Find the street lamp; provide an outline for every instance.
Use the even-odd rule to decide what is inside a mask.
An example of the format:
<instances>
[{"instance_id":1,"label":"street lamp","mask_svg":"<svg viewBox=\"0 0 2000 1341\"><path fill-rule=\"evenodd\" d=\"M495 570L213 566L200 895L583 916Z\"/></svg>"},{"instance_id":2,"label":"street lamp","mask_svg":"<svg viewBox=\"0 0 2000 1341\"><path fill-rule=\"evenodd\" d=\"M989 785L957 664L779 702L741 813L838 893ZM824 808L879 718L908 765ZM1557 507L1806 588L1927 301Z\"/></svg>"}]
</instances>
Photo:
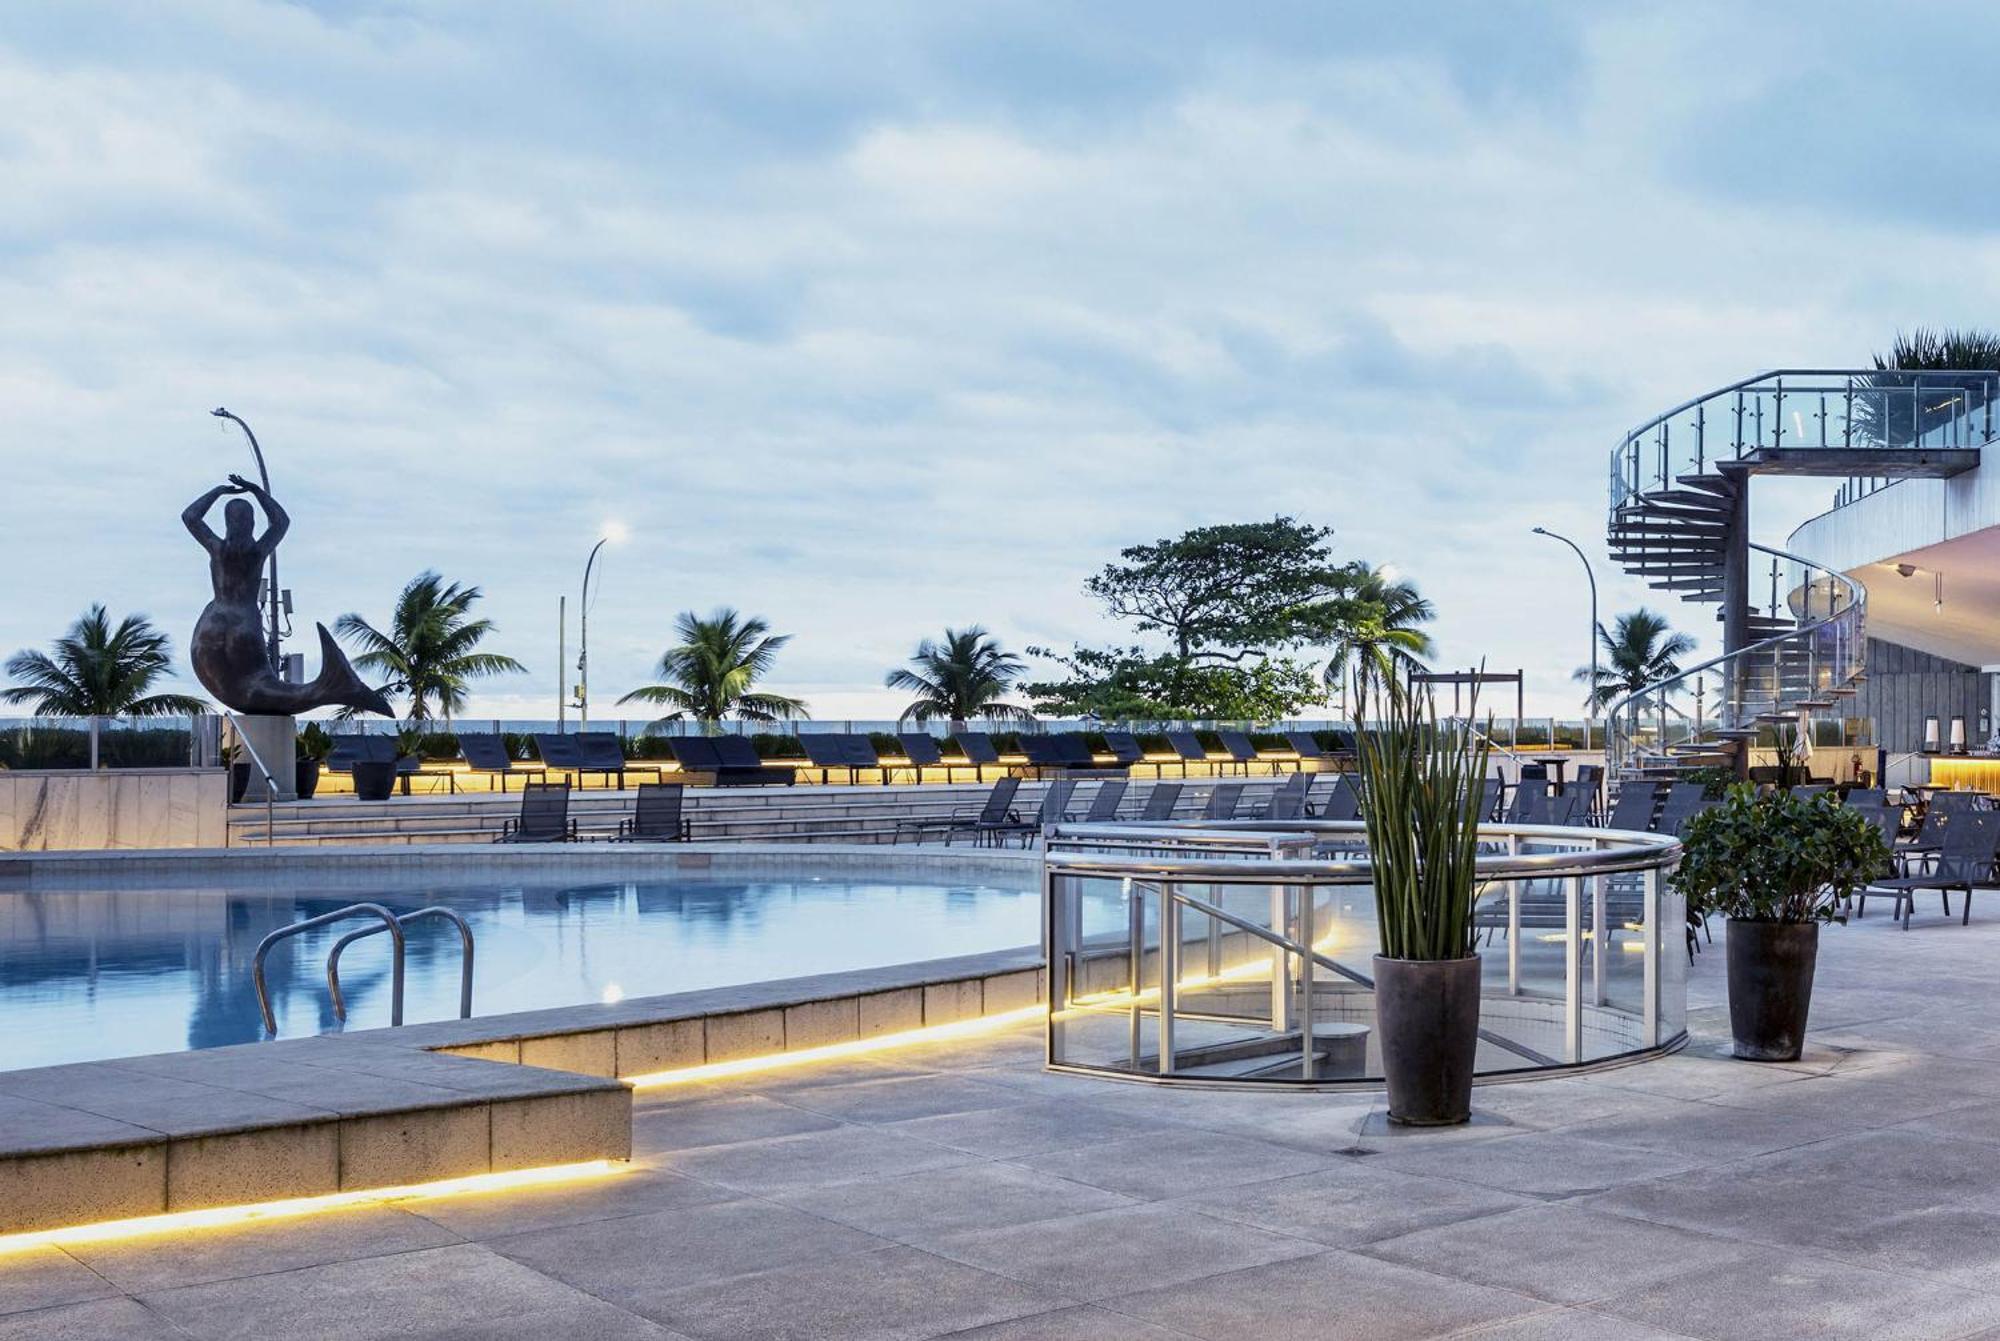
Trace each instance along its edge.
<instances>
[{"instance_id":1,"label":"street lamp","mask_svg":"<svg viewBox=\"0 0 2000 1341\"><path fill-rule=\"evenodd\" d=\"M605 544L621 541L627 536L627 529L620 523L612 522L605 525L600 537L590 550L585 567L580 598L580 648L576 705L579 711L579 732L588 730L588 618L590 581L595 559Z\"/></svg>"},{"instance_id":2,"label":"street lamp","mask_svg":"<svg viewBox=\"0 0 2000 1341\"><path fill-rule=\"evenodd\" d=\"M1590 669L1589 692L1586 702L1586 736L1588 732L1588 716L1595 706L1599 683L1599 626L1597 588L1593 570L1589 560L1580 547L1567 537L1536 525L1532 533L1555 539L1568 546L1583 564L1589 584L1591 605L1590 628Z\"/></svg>"},{"instance_id":3,"label":"street lamp","mask_svg":"<svg viewBox=\"0 0 2000 1341\"><path fill-rule=\"evenodd\" d=\"M281 635L281 592L279 586L276 550L274 546L268 562L269 625L267 639L268 656L273 672L283 677L283 666L280 647ZM270 478L260 446L247 422L224 407L218 407L211 411L211 416L235 422L248 439L260 477L260 482L268 495L270 491Z\"/></svg>"}]
</instances>

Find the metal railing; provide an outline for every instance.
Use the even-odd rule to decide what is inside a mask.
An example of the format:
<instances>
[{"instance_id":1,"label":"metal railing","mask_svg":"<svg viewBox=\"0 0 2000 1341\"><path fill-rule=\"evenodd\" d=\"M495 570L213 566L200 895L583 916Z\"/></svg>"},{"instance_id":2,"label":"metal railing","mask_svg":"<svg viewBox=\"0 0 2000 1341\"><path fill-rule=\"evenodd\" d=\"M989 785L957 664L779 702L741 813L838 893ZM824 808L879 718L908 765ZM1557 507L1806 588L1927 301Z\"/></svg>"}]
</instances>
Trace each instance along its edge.
<instances>
[{"instance_id":1,"label":"metal railing","mask_svg":"<svg viewBox=\"0 0 2000 1341\"><path fill-rule=\"evenodd\" d=\"M245 732L240 718L235 714L224 714L233 726L234 744L245 751L261 773L265 784L266 828L266 847L275 846L275 801L278 789L276 780Z\"/></svg>"},{"instance_id":2,"label":"metal railing","mask_svg":"<svg viewBox=\"0 0 2000 1341\"><path fill-rule=\"evenodd\" d=\"M1708 660L1622 698L1609 709L1608 764L1613 776L1625 775L1648 762L1663 762L1671 757L1671 747L1740 737L1780 718L1829 705L1831 695L1845 691L1866 668L1866 589L1845 575L1789 553L1753 544L1750 551L1770 558L1769 599L1762 612L1767 620L1793 619L1797 626Z\"/></svg>"},{"instance_id":3,"label":"metal railing","mask_svg":"<svg viewBox=\"0 0 2000 1341\"><path fill-rule=\"evenodd\" d=\"M461 971L459 1019L471 1018L474 966L474 936L466 919L456 911L442 906L429 906L396 916L395 920L401 927L421 918L438 918L451 922L458 932L461 944ZM346 1008L339 980L339 959L346 947L355 941L380 934L388 928L382 926L369 926L346 934L334 943L329 953L326 970L327 982L335 1019L345 1022ZM399 995L392 1003L392 1023L400 1023L402 1003ZM399 963L395 991L401 992L401 976ZM396 951L398 957L402 953L400 942Z\"/></svg>"},{"instance_id":4,"label":"metal railing","mask_svg":"<svg viewBox=\"0 0 2000 1341\"><path fill-rule=\"evenodd\" d=\"M1681 475L1712 473L1718 463L1740 460L1758 451L1787 449L1932 450L1979 447L1994 438L1994 401L2000 398L2000 372L1785 369L1761 373L1687 401L1631 430L1611 452L1610 501L1614 511L1650 492L1673 488Z\"/></svg>"},{"instance_id":5,"label":"metal railing","mask_svg":"<svg viewBox=\"0 0 2000 1341\"><path fill-rule=\"evenodd\" d=\"M266 1035L275 1037L277 1028L269 997L264 967L267 954L278 943L322 926L357 917L372 917L380 920L392 939L394 949L392 968L391 1027L402 1025L405 967L405 940L401 922L387 908L375 903L359 903L292 923L273 931L261 939L253 955L252 980Z\"/></svg>"},{"instance_id":6,"label":"metal railing","mask_svg":"<svg viewBox=\"0 0 2000 1341\"><path fill-rule=\"evenodd\" d=\"M1044 856L1045 938L1050 978L1049 1062L1053 1068L1156 1082L1327 1086L1379 1083L1371 1025L1373 976L1361 966L1375 945L1372 880L1364 824L1321 821L1136 826L1061 825L1050 828ZM1684 911L1664 876L1679 861L1679 844L1667 836L1578 828L1495 824L1480 827L1486 853L1477 864L1482 935L1505 938L1505 952L1485 973L1479 1071L1489 1075L1585 1065L1670 1049L1684 1041Z\"/></svg>"}]
</instances>

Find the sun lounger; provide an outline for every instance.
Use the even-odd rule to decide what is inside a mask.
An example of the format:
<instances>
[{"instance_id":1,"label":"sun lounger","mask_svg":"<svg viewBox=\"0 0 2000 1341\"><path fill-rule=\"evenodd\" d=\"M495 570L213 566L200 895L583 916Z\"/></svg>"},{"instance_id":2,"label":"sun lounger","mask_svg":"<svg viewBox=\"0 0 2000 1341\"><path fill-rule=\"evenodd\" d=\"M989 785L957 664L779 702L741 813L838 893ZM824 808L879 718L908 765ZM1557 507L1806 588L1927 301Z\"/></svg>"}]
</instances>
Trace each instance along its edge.
<instances>
[{"instance_id":1,"label":"sun lounger","mask_svg":"<svg viewBox=\"0 0 2000 1341\"><path fill-rule=\"evenodd\" d=\"M620 821L616 837L617 841L687 841L691 836L691 825L684 811L684 785L677 783L643 783L638 786L633 815Z\"/></svg>"},{"instance_id":2,"label":"sun lounger","mask_svg":"<svg viewBox=\"0 0 2000 1341\"><path fill-rule=\"evenodd\" d=\"M988 733L967 731L953 733L952 739L968 763L974 767L976 779L983 780L983 771L986 766L1003 766L1001 758Z\"/></svg>"},{"instance_id":3,"label":"sun lounger","mask_svg":"<svg viewBox=\"0 0 2000 1341\"><path fill-rule=\"evenodd\" d=\"M1184 777L1188 774L1190 763L1199 762L1218 768L1223 761L1211 759L1195 732L1169 732L1166 737L1182 764Z\"/></svg>"},{"instance_id":4,"label":"sun lounger","mask_svg":"<svg viewBox=\"0 0 2000 1341\"><path fill-rule=\"evenodd\" d=\"M505 821L497 842L543 842L574 841L577 836L575 821L568 816L570 784L566 781L554 783L544 782L525 783L518 817Z\"/></svg>"},{"instance_id":5,"label":"sun lounger","mask_svg":"<svg viewBox=\"0 0 2000 1341\"><path fill-rule=\"evenodd\" d=\"M906 834L919 842L926 833L943 833L947 846L958 833L970 833L977 843L983 843L987 837L998 833L1017 820L1011 808L1020 784L1020 779L1009 776L997 780L981 805L968 809L960 809L943 818L923 818L898 820L892 838L892 843L899 843Z\"/></svg>"},{"instance_id":6,"label":"sun lounger","mask_svg":"<svg viewBox=\"0 0 2000 1341\"><path fill-rule=\"evenodd\" d=\"M475 734L462 732L457 735L460 756L471 772L497 779L499 790L506 791L508 778L517 774L536 780L545 780L545 768L533 765L517 766L507 749L504 738L496 734Z\"/></svg>"}]
</instances>

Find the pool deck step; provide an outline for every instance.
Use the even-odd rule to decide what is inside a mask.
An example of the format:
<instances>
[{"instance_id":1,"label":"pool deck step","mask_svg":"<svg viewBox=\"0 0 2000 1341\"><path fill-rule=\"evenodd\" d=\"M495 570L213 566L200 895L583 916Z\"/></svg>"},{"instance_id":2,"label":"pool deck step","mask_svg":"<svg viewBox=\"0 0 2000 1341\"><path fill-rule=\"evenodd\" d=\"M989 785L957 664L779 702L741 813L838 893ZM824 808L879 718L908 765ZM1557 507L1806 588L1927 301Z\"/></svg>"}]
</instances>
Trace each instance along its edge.
<instances>
[{"instance_id":1,"label":"pool deck step","mask_svg":"<svg viewBox=\"0 0 2000 1341\"><path fill-rule=\"evenodd\" d=\"M831 787L749 794L727 789L689 791L686 812L696 839L754 842L892 842L900 819L937 820L972 809L986 796L991 784ZM387 802L360 802L344 797L275 806L268 817L263 806L233 807L230 819L231 845L263 845L268 831L273 845L460 843L491 842L519 812L520 793L397 798ZM572 796L571 813L583 838L609 838L633 807L632 793L605 791ZM1244 813L1254 813L1280 778L1249 778L1243 800ZM1031 781L1021 787L1014 809L1032 816L1048 783ZM1141 804L1157 779L1133 779L1124 801L1128 812ZM1183 807L1197 807L1216 778L1187 783ZM1087 806L1095 784L1079 783L1075 802Z\"/></svg>"},{"instance_id":2,"label":"pool deck step","mask_svg":"<svg viewBox=\"0 0 2000 1341\"><path fill-rule=\"evenodd\" d=\"M0 1072L0 1233L427 1182L445 1178L630 1156L630 1089L605 1078L427 1051L391 1030Z\"/></svg>"}]
</instances>

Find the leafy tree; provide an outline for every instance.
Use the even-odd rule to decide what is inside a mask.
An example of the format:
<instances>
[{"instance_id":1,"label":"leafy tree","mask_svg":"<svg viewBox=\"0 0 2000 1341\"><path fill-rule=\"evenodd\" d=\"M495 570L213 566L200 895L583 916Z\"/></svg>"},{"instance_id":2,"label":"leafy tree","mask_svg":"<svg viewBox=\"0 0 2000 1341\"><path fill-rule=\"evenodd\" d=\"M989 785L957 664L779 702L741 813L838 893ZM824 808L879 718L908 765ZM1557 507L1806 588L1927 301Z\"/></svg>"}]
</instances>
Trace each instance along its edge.
<instances>
[{"instance_id":1,"label":"leafy tree","mask_svg":"<svg viewBox=\"0 0 2000 1341\"><path fill-rule=\"evenodd\" d=\"M52 646L50 654L32 650L18 651L4 663L7 676L22 683L0 692L0 702L32 705L30 711L37 716L166 716L207 712L210 706L197 696L148 693L157 681L171 675L171 641L142 614L128 615L113 628L103 605L95 603Z\"/></svg>"},{"instance_id":2,"label":"leafy tree","mask_svg":"<svg viewBox=\"0 0 2000 1341\"><path fill-rule=\"evenodd\" d=\"M1028 710L1002 700L1025 667L1019 658L1005 651L982 627L973 626L962 629L945 628L942 643L926 638L920 642L908 668L891 670L884 681L888 688L909 691L919 696L902 711L902 721L948 720L953 731L964 729L969 719L1022 721L1033 720Z\"/></svg>"},{"instance_id":3,"label":"leafy tree","mask_svg":"<svg viewBox=\"0 0 2000 1341\"><path fill-rule=\"evenodd\" d=\"M436 714L448 720L463 710L471 681L496 675L523 672L526 668L510 656L476 651L477 645L495 630L491 620L471 617L470 608L483 596L480 587L445 582L437 572L425 571L413 578L400 593L386 634L353 612L339 617L335 631L358 648L355 666L390 677L388 686L410 696L409 721L424 721Z\"/></svg>"},{"instance_id":4,"label":"leafy tree","mask_svg":"<svg viewBox=\"0 0 2000 1341\"><path fill-rule=\"evenodd\" d=\"M1327 551L1331 530L1280 515L1270 521L1201 527L1155 543L1129 547L1084 584L1110 614L1142 633L1162 635L1171 650L1158 654L1141 647L1073 648L1068 654L1031 646L1029 652L1056 661L1068 676L1028 687L1038 706L1048 711L1090 711L1113 718L1249 718L1287 715L1322 695L1314 675L1277 653L1319 641L1332 623L1348 569Z\"/></svg>"},{"instance_id":5,"label":"leafy tree","mask_svg":"<svg viewBox=\"0 0 2000 1341\"><path fill-rule=\"evenodd\" d=\"M656 672L663 682L633 690L617 701L661 705L671 709L659 721L691 719L709 726L733 716L743 720L767 723L809 716L803 701L775 694L756 692L753 685L769 673L777 654L790 640L790 635L771 635L766 620L722 606L704 618L691 611L678 615L675 631L681 642L662 654Z\"/></svg>"},{"instance_id":6,"label":"leafy tree","mask_svg":"<svg viewBox=\"0 0 2000 1341\"><path fill-rule=\"evenodd\" d=\"M1696 642L1690 635L1672 632L1664 617L1643 608L1617 617L1615 634L1600 625L1597 632L1607 664L1599 666L1597 683L1588 697L1592 708L1605 709L1623 697L1681 673L1678 659L1695 650ZM1591 677L1590 667L1576 669L1572 678L1587 685Z\"/></svg>"},{"instance_id":7,"label":"leafy tree","mask_svg":"<svg viewBox=\"0 0 2000 1341\"><path fill-rule=\"evenodd\" d=\"M1350 676L1384 685L1421 668L1424 659L1433 654L1433 642L1420 626L1435 619L1434 606L1419 594L1413 583L1395 578L1383 569L1356 562L1344 570L1340 596L1319 606L1325 621L1322 640L1334 649L1322 675L1328 687L1341 684Z\"/></svg>"}]
</instances>

